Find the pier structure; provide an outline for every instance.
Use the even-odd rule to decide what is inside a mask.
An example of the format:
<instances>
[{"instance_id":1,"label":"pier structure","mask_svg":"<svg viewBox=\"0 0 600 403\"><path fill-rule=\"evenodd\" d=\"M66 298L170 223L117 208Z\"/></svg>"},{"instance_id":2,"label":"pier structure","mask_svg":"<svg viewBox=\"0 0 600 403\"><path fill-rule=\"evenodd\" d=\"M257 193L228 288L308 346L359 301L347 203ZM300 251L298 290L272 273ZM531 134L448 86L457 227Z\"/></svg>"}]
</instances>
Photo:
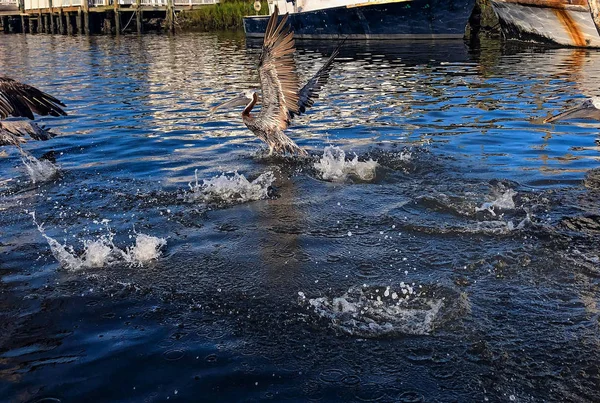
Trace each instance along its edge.
<instances>
[{"instance_id":1,"label":"pier structure","mask_svg":"<svg viewBox=\"0 0 600 403\"><path fill-rule=\"evenodd\" d=\"M0 0L0 32L13 33L89 34L109 33L118 34L127 31L142 33L145 29L166 29L172 32L175 28L176 13L212 4L219 3L219 0Z\"/></svg>"}]
</instances>

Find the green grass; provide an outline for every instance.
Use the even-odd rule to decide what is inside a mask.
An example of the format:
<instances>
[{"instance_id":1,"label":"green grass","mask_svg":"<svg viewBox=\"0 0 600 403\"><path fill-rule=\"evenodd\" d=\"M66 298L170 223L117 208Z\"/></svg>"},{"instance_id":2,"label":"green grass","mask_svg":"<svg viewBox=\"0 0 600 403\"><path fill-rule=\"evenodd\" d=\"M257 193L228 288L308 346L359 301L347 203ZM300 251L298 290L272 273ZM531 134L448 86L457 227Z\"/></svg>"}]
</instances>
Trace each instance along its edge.
<instances>
[{"instance_id":1,"label":"green grass","mask_svg":"<svg viewBox=\"0 0 600 403\"><path fill-rule=\"evenodd\" d=\"M222 0L219 4L203 6L197 9L183 12L179 14L178 19L179 24L183 29L203 31L230 30L237 30L243 28L243 17L249 15L257 15L253 7L254 2L250 0ZM266 1L263 1L261 10L258 14L263 15L268 15L268 5Z\"/></svg>"}]
</instances>

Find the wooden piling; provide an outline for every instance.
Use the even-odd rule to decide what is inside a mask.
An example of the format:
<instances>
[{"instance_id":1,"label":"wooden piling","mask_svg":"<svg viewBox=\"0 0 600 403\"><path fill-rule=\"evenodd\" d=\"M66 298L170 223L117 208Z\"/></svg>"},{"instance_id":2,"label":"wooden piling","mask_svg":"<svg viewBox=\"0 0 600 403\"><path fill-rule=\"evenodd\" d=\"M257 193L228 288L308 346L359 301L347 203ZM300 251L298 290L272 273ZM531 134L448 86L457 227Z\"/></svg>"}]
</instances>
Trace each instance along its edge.
<instances>
[{"instance_id":1,"label":"wooden piling","mask_svg":"<svg viewBox=\"0 0 600 403\"><path fill-rule=\"evenodd\" d=\"M62 8L63 7L59 8L58 17L58 24L59 34L63 35L66 33L65 20L63 10Z\"/></svg>"},{"instance_id":2,"label":"wooden piling","mask_svg":"<svg viewBox=\"0 0 600 403\"><path fill-rule=\"evenodd\" d=\"M118 35L121 33L121 15L119 1L114 1L114 10L115 30L115 34Z\"/></svg>"},{"instance_id":3,"label":"wooden piling","mask_svg":"<svg viewBox=\"0 0 600 403\"><path fill-rule=\"evenodd\" d=\"M136 16L137 30L138 34L144 33L143 32L143 12L141 6L141 0L136 0Z\"/></svg>"},{"instance_id":4,"label":"wooden piling","mask_svg":"<svg viewBox=\"0 0 600 403\"><path fill-rule=\"evenodd\" d=\"M166 12L166 16L165 21L167 30L172 33L173 31L174 33L174 15L173 0L167 0Z\"/></svg>"},{"instance_id":5,"label":"wooden piling","mask_svg":"<svg viewBox=\"0 0 600 403\"><path fill-rule=\"evenodd\" d=\"M51 7L49 17L50 26L49 24L49 33L54 34L55 32L55 25L53 9Z\"/></svg>"},{"instance_id":6,"label":"wooden piling","mask_svg":"<svg viewBox=\"0 0 600 403\"><path fill-rule=\"evenodd\" d=\"M38 10L37 30L37 33L43 33L44 31L43 20L41 10L42 9Z\"/></svg>"},{"instance_id":7,"label":"wooden piling","mask_svg":"<svg viewBox=\"0 0 600 403\"><path fill-rule=\"evenodd\" d=\"M88 1L83 1L83 16L84 20L83 21L84 27L84 31L86 35L90 35L90 26L89 9L89 5Z\"/></svg>"},{"instance_id":8,"label":"wooden piling","mask_svg":"<svg viewBox=\"0 0 600 403\"><path fill-rule=\"evenodd\" d=\"M102 18L103 18L102 33L107 34L113 33L112 32L112 22L108 15L104 14Z\"/></svg>"},{"instance_id":9,"label":"wooden piling","mask_svg":"<svg viewBox=\"0 0 600 403\"><path fill-rule=\"evenodd\" d=\"M26 32L25 17L22 13L21 15L21 33L25 34Z\"/></svg>"},{"instance_id":10,"label":"wooden piling","mask_svg":"<svg viewBox=\"0 0 600 403\"><path fill-rule=\"evenodd\" d=\"M2 16L1 20L2 20L3 33L4 32L6 33L9 32L9 20L8 16Z\"/></svg>"},{"instance_id":11,"label":"wooden piling","mask_svg":"<svg viewBox=\"0 0 600 403\"><path fill-rule=\"evenodd\" d=\"M66 30L68 35L72 35L74 32L74 30L72 22L72 13L70 12L65 12Z\"/></svg>"},{"instance_id":12,"label":"wooden piling","mask_svg":"<svg viewBox=\"0 0 600 403\"><path fill-rule=\"evenodd\" d=\"M78 35L83 33L82 27L83 23L82 18L83 20L83 16L82 9L80 8L78 8L76 19L76 27Z\"/></svg>"}]
</instances>

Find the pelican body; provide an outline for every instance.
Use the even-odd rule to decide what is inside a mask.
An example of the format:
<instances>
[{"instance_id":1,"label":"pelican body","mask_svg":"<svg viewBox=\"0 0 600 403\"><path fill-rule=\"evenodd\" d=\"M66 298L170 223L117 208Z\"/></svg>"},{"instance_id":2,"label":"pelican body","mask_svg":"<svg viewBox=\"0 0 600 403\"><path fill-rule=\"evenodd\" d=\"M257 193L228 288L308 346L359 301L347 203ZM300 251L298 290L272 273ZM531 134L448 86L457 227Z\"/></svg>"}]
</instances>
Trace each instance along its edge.
<instances>
[{"instance_id":1,"label":"pelican body","mask_svg":"<svg viewBox=\"0 0 600 403\"><path fill-rule=\"evenodd\" d=\"M252 114L253 109L259 101L259 95L254 91L245 91L233 99L215 107L211 111L224 107L231 107L245 105L242 115L242 120L249 130L269 146L269 156L274 152L307 155L306 151L301 148L283 132L290 124L292 118L305 112L307 108L312 106L320 90L326 83L335 58L339 52L340 45L316 74L300 89L299 81L293 56L295 51L294 34L287 22L288 13L279 21L277 5L268 22L258 66L262 95L260 99L262 106L260 112Z\"/></svg>"},{"instance_id":2,"label":"pelican body","mask_svg":"<svg viewBox=\"0 0 600 403\"><path fill-rule=\"evenodd\" d=\"M33 140L48 140L56 135L32 122L20 121L1 121L9 116L18 117L26 117L32 120L34 119L34 113L43 116L49 115L54 116L64 116L67 114L60 108L65 106L62 102L48 94L26 84L21 83L7 77L0 75L0 146L13 145L20 147L20 145L26 142L25 136L29 135Z\"/></svg>"},{"instance_id":3,"label":"pelican body","mask_svg":"<svg viewBox=\"0 0 600 403\"><path fill-rule=\"evenodd\" d=\"M579 105L549 118L544 121L546 123L550 123L555 122L560 120L575 119L575 118L592 119L600 121L600 97L594 97L587 99Z\"/></svg>"}]
</instances>

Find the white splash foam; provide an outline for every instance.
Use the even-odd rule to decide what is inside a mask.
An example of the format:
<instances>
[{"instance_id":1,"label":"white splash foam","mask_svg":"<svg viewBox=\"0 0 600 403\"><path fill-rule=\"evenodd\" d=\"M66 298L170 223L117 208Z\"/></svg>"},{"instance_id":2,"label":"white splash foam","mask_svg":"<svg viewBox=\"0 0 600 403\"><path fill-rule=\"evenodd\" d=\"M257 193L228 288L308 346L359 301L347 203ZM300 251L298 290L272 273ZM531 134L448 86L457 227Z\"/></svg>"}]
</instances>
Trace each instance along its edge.
<instances>
[{"instance_id":1,"label":"white splash foam","mask_svg":"<svg viewBox=\"0 0 600 403\"><path fill-rule=\"evenodd\" d=\"M410 334L419 335L430 334L441 321L442 316L448 316L448 311L453 309L455 314L468 309L468 303L463 295L453 295L446 290L442 296L435 292L427 293L421 290L417 291L410 285L403 283L394 288L390 286L379 287L366 285L350 288L343 296L333 298L323 297L307 300L310 305L319 316L330 319L333 327L349 334L364 337L377 337L392 334ZM306 300L304 293L299 293L301 304Z\"/></svg>"},{"instance_id":2,"label":"white splash foam","mask_svg":"<svg viewBox=\"0 0 600 403\"><path fill-rule=\"evenodd\" d=\"M500 235L504 234L508 234L511 232L524 229L527 225L532 223L530 214L528 212L526 216L520 221L515 224L513 220L485 221L478 222L476 226L473 230L475 232L479 232Z\"/></svg>"},{"instance_id":3,"label":"white splash foam","mask_svg":"<svg viewBox=\"0 0 600 403\"><path fill-rule=\"evenodd\" d=\"M111 238L101 237L100 239L94 240L87 240L83 241L84 247L84 251L82 257L80 258L81 262L80 267L99 268L103 267L111 262L114 259L110 257L115 253L115 248Z\"/></svg>"},{"instance_id":4,"label":"white splash foam","mask_svg":"<svg viewBox=\"0 0 600 403\"><path fill-rule=\"evenodd\" d=\"M191 193L188 197L188 201L202 201L206 203L240 203L264 199L268 198L268 194L269 188L275 180L274 174L270 171L262 174L254 180L250 181L242 174L235 172L231 175L223 174L216 176L212 179L204 180L202 184L198 183L197 169L195 175L196 181L195 185L190 184Z\"/></svg>"},{"instance_id":5,"label":"white splash foam","mask_svg":"<svg viewBox=\"0 0 600 403\"><path fill-rule=\"evenodd\" d=\"M33 183L42 183L49 180L53 179L59 172L59 167L51 162L47 160L39 160L32 155L21 149L21 159L30 178Z\"/></svg>"},{"instance_id":6,"label":"white splash foam","mask_svg":"<svg viewBox=\"0 0 600 403\"><path fill-rule=\"evenodd\" d=\"M46 234L42 224L38 224L35 217L35 212L29 213L33 218L34 223L43 237L47 240L53 254L63 268L74 271L89 268L99 268L118 263L126 263L141 266L159 258L161 254L161 250L166 244L166 240L144 234L136 234L136 244L124 251L113 244L113 234L105 235L93 240L83 240L83 252L77 253L72 246L64 245Z\"/></svg>"},{"instance_id":7,"label":"white splash foam","mask_svg":"<svg viewBox=\"0 0 600 403\"><path fill-rule=\"evenodd\" d=\"M137 234L136 239L136 243L134 246L127 249L128 261L141 265L145 264L160 257L162 248L166 246L166 239L154 237L144 234Z\"/></svg>"},{"instance_id":8,"label":"white splash foam","mask_svg":"<svg viewBox=\"0 0 600 403\"><path fill-rule=\"evenodd\" d=\"M519 194L512 189L507 189L505 193L500 194L494 201L488 202L483 203L481 207L476 207L476 212L483 211L489 211L495 217L497 210L515 210L515 203L513 197Z\"/></svg>"},{"instance_id":9,"label":"white splash foam","mask_svg":"<svg viewBox=\"0 0 600 403\"><path fill-rule=\"evenodd\" d=\"M359 161L356 154L352 160L346 160L346 154L342 149L332 146L325 147L323 155L319 162L314 163L314 167L318 170L323 180L342 181L346 179L349 175L353 175L364 181L372 181L375 177L376 169L378 165L377 161L370 159L367 161Z\"/></svg>"}]
</instances>

